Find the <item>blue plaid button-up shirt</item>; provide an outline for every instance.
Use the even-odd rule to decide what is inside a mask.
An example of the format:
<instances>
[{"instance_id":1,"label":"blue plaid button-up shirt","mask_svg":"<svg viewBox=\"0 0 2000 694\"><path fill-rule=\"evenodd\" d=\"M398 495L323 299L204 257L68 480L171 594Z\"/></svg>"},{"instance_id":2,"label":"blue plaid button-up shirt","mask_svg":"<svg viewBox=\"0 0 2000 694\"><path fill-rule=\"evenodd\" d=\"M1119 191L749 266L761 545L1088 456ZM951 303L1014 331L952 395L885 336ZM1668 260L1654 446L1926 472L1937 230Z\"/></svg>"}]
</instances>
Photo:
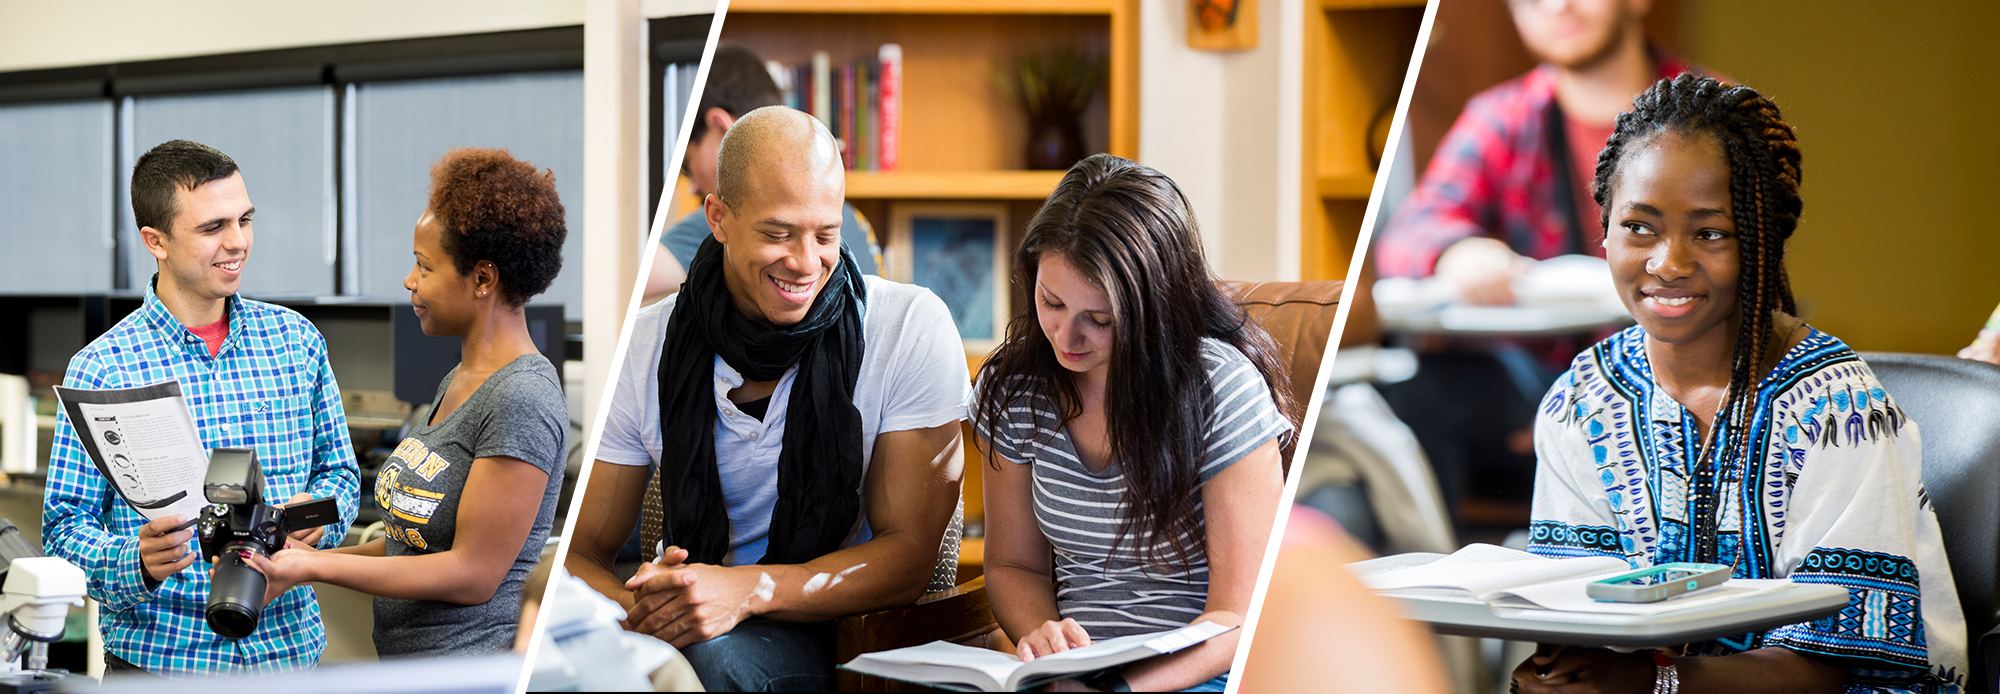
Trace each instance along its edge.
<instances>
[{"instance_id":1,"label":"blue plaid button-up shirt","mask_svg":"<svg viewBox=\"0 0 2000 694\"><path fill-rule=\"evenodd\" d=\"M236 297L229 298L229 332L213 358L204 342L173 317L150 288L142 306L71 359L65 379L66 387L96 389L136 387L178 379L205 448L255 448L266 482L267 501L281 503L300 492L338 499L340 522L327 526L320 548L337 547L358 512L358 473L334 376L329 367L325 340L313 325L292 310ZM114 493L80 445L66 414L55 430L43 514L45 550L82 568L89 577L89 595L100 602L105 648L125 660L156 674L182 676L249 670L280 671L316 666L327 640L312 588L295 587L264 608L256 632L242 640L229 640L211 631L204 617L211 565L203 558L149 590L138 554L138 530L147 521Z\"/></svg>"}]
</instances>

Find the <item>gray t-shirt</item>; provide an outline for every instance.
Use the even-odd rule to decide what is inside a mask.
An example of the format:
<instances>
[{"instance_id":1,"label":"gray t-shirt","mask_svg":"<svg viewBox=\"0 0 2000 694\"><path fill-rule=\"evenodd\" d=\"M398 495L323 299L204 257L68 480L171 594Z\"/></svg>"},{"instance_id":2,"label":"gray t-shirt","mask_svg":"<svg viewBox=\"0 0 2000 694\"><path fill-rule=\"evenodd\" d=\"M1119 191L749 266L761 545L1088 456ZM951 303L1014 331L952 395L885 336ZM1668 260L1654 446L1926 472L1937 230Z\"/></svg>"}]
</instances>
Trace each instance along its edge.
<instances>
[{"instance_id":1,"label":"gray t-shirt","mask_svg":"<svg viewBox=\"0 0 2000 694\"><path fill-rule=\"evenodd\" d=\"M660 243L671 253L684 269L689 266L703 239L713 235L704 214L699 210L687 215L663 232ZM865 275L878 275L875 259L879 251L873 244L872 229L852 205L843 203L842 239L854 256L858 271Z\"/></svg>"},{"instance_id":2,"label":"gray t-shirt","mask_svg":"<svg viewBox=\"0 0 2000 694\"><path fill-rule=\"evenodd\" d=\"M524 582L538 560L551 529L559 494L569 432L567 408L557 371L543 355L532 354L519 357L490 376L463 404L440 421L414 426L377 474L375 496L387 526L386 555L394 557L442 552L452 549L463 489L475 459L502 455L522 460L549 474L532 530L501 585L490 601L475 606L436 601L376 597L374 639L381 658L430 657L508 652L514 643ZM442 398L456 374L456 369L441 382L433 406Z\"/></svg>"},{"instance_id":3,"label":"gray t-shirt","mask_svg":"<svg viewBox=\"0 0 2000 694\"><path fill-rule=\"evenodd\" d=\"M1031 466L1036 520L1054 551L1057 606L1061 617L1075 619L1096 639L1162 631L1185 626L1202 613L1207 598L1208 559L1197 551L1186 564L1163 566L1145 561L1146 554L1129 539L1112 550L1124 519L1128 489L1122 470L1125 462L1114 460L1103 471L1091 471L1080 462L1074 445L1053 404L1039 396L1026 407L1011 407L998 432L978 431L1003 459ZM1225 342L1205 337L1202 351L1210 382L1210 417L1203 435L1208 449L1197 479L1202 485L1264 444L1290 432L1291 424L1278 408L1259 370L1239 351ZM1165 538L1154 538L1151 556L1177 561ZM1183 546L1193 546L1192 538L1183 538Z\"/></svg>"}]
</instances>

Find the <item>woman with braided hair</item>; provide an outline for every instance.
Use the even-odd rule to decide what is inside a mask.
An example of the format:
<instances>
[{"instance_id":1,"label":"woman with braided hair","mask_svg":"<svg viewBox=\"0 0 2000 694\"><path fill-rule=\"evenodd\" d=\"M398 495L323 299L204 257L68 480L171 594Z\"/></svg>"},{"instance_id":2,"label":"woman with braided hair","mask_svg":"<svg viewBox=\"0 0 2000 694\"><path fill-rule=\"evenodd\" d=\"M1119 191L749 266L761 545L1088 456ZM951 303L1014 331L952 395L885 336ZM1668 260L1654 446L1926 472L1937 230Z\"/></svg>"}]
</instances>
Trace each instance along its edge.
<instances>
[{"instance_id":1,"label":"woman with braided hair","mask_svg":"<svg viewBox=\"0 0 2000 694\"><path fill-rule=\"evenodd\" d=\"M1542 401L1534 435L1538 461L1530 551L1550 557L1613 556L1641 568L1675 561L1733 565L1735 578L1779 578L1842 586L1853 593L1848 608L1830 617L1653 653L1545 646L1513 672L1515 689L1527 692L1823 692L1958 692L1965 682L1966 631L1936 521L1921 485L1918 427L1902 413L1853 349L1797 319L1782 256L1801 213L1799 144L1773 102L1749 88L1687 74L1657 83L1636 99L1599 156L1594 183L1614 285L1637 323L1580 354Z\"/></svg>"}]
</instances>

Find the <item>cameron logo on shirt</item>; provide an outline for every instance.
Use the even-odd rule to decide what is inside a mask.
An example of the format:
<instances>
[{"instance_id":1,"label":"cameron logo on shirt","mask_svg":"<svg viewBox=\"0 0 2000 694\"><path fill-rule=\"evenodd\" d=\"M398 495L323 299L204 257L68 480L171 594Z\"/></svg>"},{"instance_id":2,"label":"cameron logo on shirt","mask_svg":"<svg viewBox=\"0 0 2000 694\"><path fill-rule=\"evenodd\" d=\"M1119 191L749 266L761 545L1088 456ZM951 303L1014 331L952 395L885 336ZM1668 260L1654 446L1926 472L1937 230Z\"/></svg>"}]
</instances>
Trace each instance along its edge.
<instances>
[{"instance_id":1,"label":"cameron logo on shirt","mask_svg":"<svg viewBox=\"0 0 2000 694\"><path fill-rule=\"evenodd\" d=\"M420 525L427 525L444 497L443 493L420 488L406 475L413 474L428 482L449 465L443 458L430 451L418 440L411 438L399 445L378 474L376 482L376 502L383 511L401 520ZM422 461L420 465L411 466L411 461Z\"/></svg>"},{"instance_id":2,"label":"cameron logo on shirt","mask_svg":"<svg viewBox=\"0 0 2000 694\"><path fill-rule=\"evenodd\" d=\"M451 465L447 460L431 451L418 439L413 437L404 440L391 455L389 462L394 463L399 462L420 476L427 482L433 481L437 475Z\"/></svg>"}]
</instances>

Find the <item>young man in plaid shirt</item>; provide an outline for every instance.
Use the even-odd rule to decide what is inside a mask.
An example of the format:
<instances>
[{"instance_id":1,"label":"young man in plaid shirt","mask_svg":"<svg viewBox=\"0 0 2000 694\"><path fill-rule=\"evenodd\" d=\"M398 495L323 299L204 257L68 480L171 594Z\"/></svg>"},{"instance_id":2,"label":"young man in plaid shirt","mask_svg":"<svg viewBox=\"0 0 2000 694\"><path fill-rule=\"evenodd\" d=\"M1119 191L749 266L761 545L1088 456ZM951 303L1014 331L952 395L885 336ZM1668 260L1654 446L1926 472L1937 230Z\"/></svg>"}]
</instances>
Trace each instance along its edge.
<instances>
[{"instance_id":1,"label":"young man in plaid shirt","mask_svg":"<svg viewBox=\"0 0 2000 694\"><path fill-rule=\"evenodd\" d=\"M358 473L324 339L310 322L290 310L236 296L251 244L253 207L233 159L204 145L178 139L156 147L136 162L131 185L133 211L146 247L159 262L142 306L71 359L65 381L67 387L95 389L134 387L178 379L205 448L236 447L256 449L270 500L338 499L339 523L292 534L295 539L325 548L337 546L357 514ZM166 532L188 519L172 516L149 522L118 498L82 449L72 424L64 417L55 431L43 513L45 550L82 568L90 576L89 595L100 602L108 673L144 672L176 677L250 670L291 670L315 666L327 640L313 591L293 589L265 606L255 633L238 641L221 637L209 628L204 617L212 565L199 553L193 529Z\"/></svg>"}]
</instances>

